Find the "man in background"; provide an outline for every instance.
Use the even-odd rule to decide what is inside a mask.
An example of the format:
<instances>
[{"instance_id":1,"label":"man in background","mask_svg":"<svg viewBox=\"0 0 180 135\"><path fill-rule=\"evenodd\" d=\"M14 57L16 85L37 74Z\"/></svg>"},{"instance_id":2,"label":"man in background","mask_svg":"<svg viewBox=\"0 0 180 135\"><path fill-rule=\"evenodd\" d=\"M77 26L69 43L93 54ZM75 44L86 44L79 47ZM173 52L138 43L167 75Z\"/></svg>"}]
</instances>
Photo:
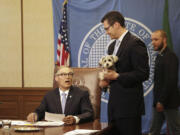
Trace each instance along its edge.
<instances>
[{"instance_id":1,"label":"man in background","mask_svg":"<svg viewBox=\"0 0 180 135\"><path fill-rule=\"evenodd\" d=\"M125 20L122 14L117 11L111 11L104 16L101 21L103 23L105 31L109 35L112 40L108 48L108 55L114 55L118 56L118 61L115 66L116 66L116 71L112 70L108 70L108 72L104 74L104 80L100 81L99 85L102 88L106 87L110 84L110 93L108 105L108 118L109 124L108 128L101 132L100 134L107 135L141 135L141 117L145 112L144 105L143 88L143 84L142 86L143 81L147 80L149 76L149 70L147 49L144 43L138 38L130 33L125 27Z\"/></svg>"},{"instance_id":2,"label":"man in background","mask_svg":"<svg viewBox=\"0 0 180 135\"><path fill-rule=\"evenodd\" d=\"M169 131L170 129L170 135L180 135L180 115L178 111L178 107L180 104L180 97L178 87L178 59L176 55L167 47L167 37L166 33L162 30L158 30L154 32L153 32L151 36L152 40L152 45L154 46L154 50L159 52L158 53L155 62L154 84L154 91L153 112L153 118L152 122L151 129L150 128L151 135L160 135L160 131L164 121L167 120Z\"/></svg>"},{"instance_id":3,"label":"man in background","mask_svg":"<svg viewBox=\"0 0 180 135\"><path fill-rule=\"evenodd\" d=\"M73 71L70 67L61 66L57 71L55 75L55 80L58 84L58 88L48 92L44 97L40 105L35 111L36 112L31 113L27 116L27 120L31 122L38 121L44 119L45 115L45 112L56 113L61 114L65 114L66 117L62 120L68 125L75 124L80 122L84 122L88 121L93 120L93 111L91 103L89 98L89 94L88 91L81 90L80 88L72 86Z\"/></svg>"}]
</instances>

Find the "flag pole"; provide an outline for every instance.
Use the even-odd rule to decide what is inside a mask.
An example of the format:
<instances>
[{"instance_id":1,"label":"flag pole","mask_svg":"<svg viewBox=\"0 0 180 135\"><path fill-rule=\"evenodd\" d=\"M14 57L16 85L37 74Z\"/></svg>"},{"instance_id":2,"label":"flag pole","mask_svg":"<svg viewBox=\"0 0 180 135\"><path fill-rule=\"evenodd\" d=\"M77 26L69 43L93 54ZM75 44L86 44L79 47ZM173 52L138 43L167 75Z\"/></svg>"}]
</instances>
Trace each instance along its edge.
<instances>
[{"instance_id":1,"label":"flag pole","mask_svg":"<svg viewBox=\"0 0 180 135\"><path fill-rule=\"evenodd\" d=\"M59 66L63 65L68 66L70 66L70 50L68 38L68 32L67 17L67 4L68 0L64 0L62 9L63 9L62 12L62 16L59 29L58 36L57 51L57 60L56 65Z\"/></svg>"},{"instance_id":2,"label":"flag pole","mask_svg":"<svg viewBox=\"0 0 180 135\"><path fill-rule=\"evenodd\" d=\"M164 6L163 21L163 30L166 32L167 36L167 43L168 49L169 47L172 51L173 49L173 47L171 38L171 34L169 20L169 13L168 4L168 0L165 0ZM168 123L166 122L167 135L169 135L169 132Z\"/></svg>"}]
</instances>

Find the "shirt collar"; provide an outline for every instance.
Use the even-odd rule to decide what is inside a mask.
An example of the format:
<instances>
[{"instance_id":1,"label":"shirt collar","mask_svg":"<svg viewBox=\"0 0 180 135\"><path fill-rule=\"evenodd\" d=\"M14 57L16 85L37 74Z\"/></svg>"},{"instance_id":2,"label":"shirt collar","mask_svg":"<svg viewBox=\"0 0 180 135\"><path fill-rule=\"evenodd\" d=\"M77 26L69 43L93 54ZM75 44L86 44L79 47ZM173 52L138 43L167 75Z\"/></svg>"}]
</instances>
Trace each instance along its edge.
<instances>
[{"instance_id":1,"label":"shirt collar","mask_svg":"<svg viewBox=\"0 0 180 135\"><path fill-rule=\"evenodd\" d=\"M68 95L69 91L69 89L65 91L62 91L59 87L60 96L63 92L67 95Z\"/></svg>"},{"instance_id":2,"label":"shirt collar","mask_svg":"<svg viewBox=\"0 0 180 135\"><path fill-rule=\"evenodd\" d=\"M127 29L119 38L118 40L121 42L127 33L128 31Z\"/></svg>"},{"instance_id":3,"label":"shirt collar","mask_svg":"<svg viewBox=\"0 0 180 135\"><path fill-rule=\"evenodd\" d=\"M168 47L166 47L164 48L158 52L159 55L163 55L163 54L167 49L166 48Z\"/></svg>"}]
</instances>

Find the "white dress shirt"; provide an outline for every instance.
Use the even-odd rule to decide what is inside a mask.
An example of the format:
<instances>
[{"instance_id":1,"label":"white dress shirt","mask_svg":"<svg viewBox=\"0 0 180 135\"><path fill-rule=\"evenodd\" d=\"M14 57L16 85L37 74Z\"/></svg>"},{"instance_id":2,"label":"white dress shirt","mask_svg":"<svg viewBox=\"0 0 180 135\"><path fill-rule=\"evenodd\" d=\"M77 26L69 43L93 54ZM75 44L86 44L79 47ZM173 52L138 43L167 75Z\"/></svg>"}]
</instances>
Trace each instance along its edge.
<instances>
[{"instance_id":1,"label":"white dress shirt","mask_svg":"<svg viewBox=\"0 0 180 135\"><path fill-rule=\"evenodd\" d=\"M61 97L60 99L62 103L62 92L63 93L67 94L66 95L66 101L69 93L69 89L64 91L63 91L59 88L60 97ZM80 119L76 116L72 116L75 118L76 122L76 124L79 123Z\"/></svg>"},{"instance_id":2,"label":"white dress shirt","mask_svg":"<svg viewBox=\"0 0 180 135\"><path fill-rule=\"evenodd\" d=\"M117 53L122 41L126 34L127 34L128 30L127 30L119 37L120 38L116 40L116 43L114 48L113 55L117 55Z\"/></svg>"}]
</instances>

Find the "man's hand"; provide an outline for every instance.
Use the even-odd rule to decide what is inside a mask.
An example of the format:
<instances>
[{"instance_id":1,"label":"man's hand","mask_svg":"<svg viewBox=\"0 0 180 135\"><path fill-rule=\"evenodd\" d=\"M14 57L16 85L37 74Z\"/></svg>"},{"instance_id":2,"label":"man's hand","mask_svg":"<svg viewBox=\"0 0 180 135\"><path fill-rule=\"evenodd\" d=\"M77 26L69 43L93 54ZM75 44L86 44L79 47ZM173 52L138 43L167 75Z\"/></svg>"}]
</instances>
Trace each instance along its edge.
<instances>
[{"instance_id":1,"label":"man's hand","mask_svg":"<svg viewBox=\"0 0 180 135\"><path fill-rule=\"evenodd\" d=\"M37 114L35 113L30 113L27 117L27 121L30 122L36 122L37 120Z\"/></svg>"},{"instance_id":2,"label":"man's hand","mask_svg":"<svg viewBox=\"0 0 180 135\"><path fill-rule=\"evenodd\" d=\"M119 76L119 75L116 71L112 70L108 70L105 74L104 72L104 80L116 80Z\"/></svg>"},{"instance_id":3,"label":"man's hand","mask_svg":"<svg viewBox=\"0 0 180 135\"><path fill-rule=\"evenodd\" d=\"M102 88L104 88L108 86L109 85L109 81L107 80L100 80L99 82L99 86Z\"/></svg>"},{"instance_id":4,"label":"man's hand","mask_svg":"<svg viewBox=\"0 0 180 135\"><path fill-rule=\"evenodd\" d=\"M66 125L71 125L76 123L76 119L71 115L66 116L63 120L63 123L64 121Z\"/></svg>"},{"instance_id":5,"label":"man's hand","mask_svg":"<svg viewBox=\"0 0 180 135\"><path fill-rule=\"evenodd\" d=\"M156 105L156 108L157 112L162 112L164 109L163 103L162 105L159 101Z\"/></svg>"}]
</instances>

